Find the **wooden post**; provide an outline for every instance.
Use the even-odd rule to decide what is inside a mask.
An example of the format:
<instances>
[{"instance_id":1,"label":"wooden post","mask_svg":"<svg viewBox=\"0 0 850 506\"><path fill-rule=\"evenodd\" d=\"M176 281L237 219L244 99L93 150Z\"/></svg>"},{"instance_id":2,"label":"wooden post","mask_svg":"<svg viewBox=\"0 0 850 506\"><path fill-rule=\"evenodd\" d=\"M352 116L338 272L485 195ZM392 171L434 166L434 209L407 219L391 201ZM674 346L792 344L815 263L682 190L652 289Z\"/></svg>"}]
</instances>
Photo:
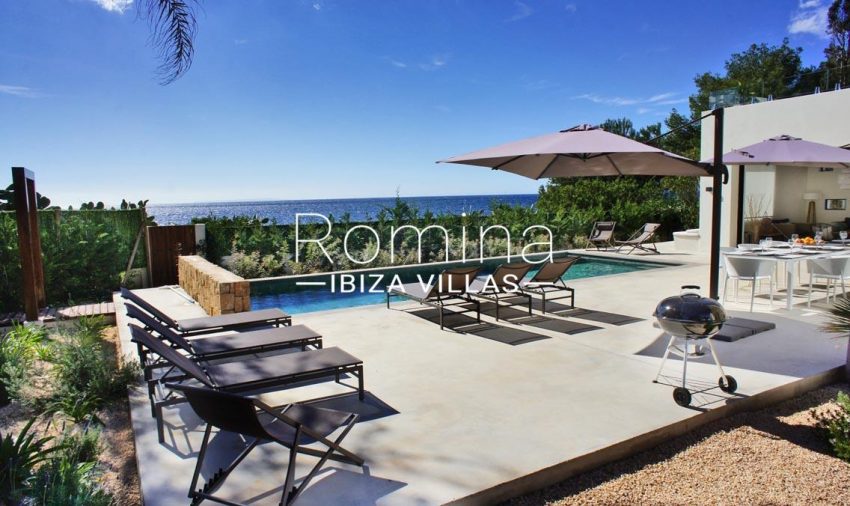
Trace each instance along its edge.
<instances>
[{"instance_id":1,"label":"wooden post","mask_svg":"<svg viewBox=\"0 0 850 506\"><path fill-rule=\"evenodd\" d=\"M27 180L27 199L29 204L28 213L32 246L31 248L33 261L35 289L39 308L46 306L46 296L45 291L42 252L40 237L40 230L38 212L38 202L34 176L31 171Z\"/></svg>"},{"instance_id":2,"label":"wooden post","mask_svg":"<svg viewBox=\"0 0 850 506\"><path fill-rule=\"evenodd\" d=\"M27 321L37 321L39 314L39 292L37 288L35 262L32 235L38 233L37 223L34 231L30 214L30 195L28 189L28 182L35 179L33 173L22 167L12 167L13 186L18 234L18 240L22 272L24 305Z\"/></svg>"}]
</instances>

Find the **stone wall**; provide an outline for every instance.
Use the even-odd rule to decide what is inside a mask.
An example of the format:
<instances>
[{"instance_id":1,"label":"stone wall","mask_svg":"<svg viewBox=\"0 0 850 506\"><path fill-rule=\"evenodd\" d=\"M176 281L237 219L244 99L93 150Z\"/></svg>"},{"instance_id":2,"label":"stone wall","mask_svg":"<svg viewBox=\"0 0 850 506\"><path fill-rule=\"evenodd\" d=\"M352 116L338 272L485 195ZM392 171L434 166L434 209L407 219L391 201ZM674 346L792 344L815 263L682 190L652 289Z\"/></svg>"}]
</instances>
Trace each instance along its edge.
<instances>
[{"instance_id":1,"label":"stone wall","mask_svg":"<svg viewBox=\"0 0 850 506\"><path fill-rule=\"evenodd\" d=\"M225 269L209 262L200 256L180 256L178 262L178 277L181 288L185 291L210 315L216 315L250 311L250 285L248 281Z\"/></svg>"}]
</instances>

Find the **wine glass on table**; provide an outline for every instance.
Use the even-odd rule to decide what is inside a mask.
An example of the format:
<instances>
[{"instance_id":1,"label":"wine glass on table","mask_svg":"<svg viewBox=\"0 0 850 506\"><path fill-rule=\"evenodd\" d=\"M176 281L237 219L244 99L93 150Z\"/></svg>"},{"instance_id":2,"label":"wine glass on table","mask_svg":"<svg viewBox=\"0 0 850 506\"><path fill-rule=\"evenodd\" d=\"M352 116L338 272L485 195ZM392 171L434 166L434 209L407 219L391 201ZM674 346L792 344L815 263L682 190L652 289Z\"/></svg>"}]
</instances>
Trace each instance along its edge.
<instances>
[{"instance_id":1,"label":"wine glass on table","mask_svg":"<svg viewBox=\"0 0 850 506\"><path fill-rule=\"evenodd\" d=\"M848 236L848 232L847 230L843 230L839 232L839 236L842 242L842 246L846 246L846 241Z\"/></svg>"},{"instance_id":2,"label":"wine glass on table","mask_svg":"<svg viewBox=\"0 0 850 506\"><path fill-rule=\"evenodd\" d=\"M823 232L819 229L815 234L815 242L816 246L820 247L822 245L823 241Z\"/></svg>"}]
</instances>

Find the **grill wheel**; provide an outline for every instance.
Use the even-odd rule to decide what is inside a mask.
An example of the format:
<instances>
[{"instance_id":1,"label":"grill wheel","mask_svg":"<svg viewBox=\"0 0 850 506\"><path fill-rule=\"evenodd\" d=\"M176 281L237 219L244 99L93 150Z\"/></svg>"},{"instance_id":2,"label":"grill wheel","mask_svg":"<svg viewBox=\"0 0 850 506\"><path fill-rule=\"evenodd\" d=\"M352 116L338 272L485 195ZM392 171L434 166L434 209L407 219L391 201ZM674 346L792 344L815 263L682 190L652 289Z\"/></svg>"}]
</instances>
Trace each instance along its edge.
<instances>
[{"instance_id":1,"label":"grill wheel","mask_svg":"<svg viewBox=\"0 0 850 506\"><path fill-rule=\"evenodd\" d=\"M674 388L673 395L674 401L679 405L685 407L690 405L692 397L690 392L686 388L680 387Z\"/></svg>"},{"instance_id":2,"label":"grill wheel","mask_svg":"<svg viewBox=\"0 0 850 506\"><path fill-rule=\"evenodd\" d=\"M721 390L727 393L734 393L737 389L737 382L733 377L729 375L725 375L720 377L718 384Z\"/></svg>"}]
</instances>

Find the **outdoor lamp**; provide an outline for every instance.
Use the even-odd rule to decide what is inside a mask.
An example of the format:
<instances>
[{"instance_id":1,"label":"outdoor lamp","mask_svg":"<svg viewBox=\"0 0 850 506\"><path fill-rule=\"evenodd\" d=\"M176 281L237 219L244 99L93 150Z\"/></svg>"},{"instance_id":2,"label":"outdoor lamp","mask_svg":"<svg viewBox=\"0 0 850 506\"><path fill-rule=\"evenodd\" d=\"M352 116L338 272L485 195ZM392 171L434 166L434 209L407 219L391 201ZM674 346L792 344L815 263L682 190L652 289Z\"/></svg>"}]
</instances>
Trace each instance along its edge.
<instances>
[{"instance_id":1,"label":"outdoor lamp","mask_svg":"<svg viewBox=\"0 0 850 506\"><path fill-rule=\"evenodd\" d=\"M807 192L802 195L803 200L808 201L808 207L806 221L807 224L816 224L816 208L815 201L819 200L821 196L820 192Z\"/></svg>"}]
</instances>

